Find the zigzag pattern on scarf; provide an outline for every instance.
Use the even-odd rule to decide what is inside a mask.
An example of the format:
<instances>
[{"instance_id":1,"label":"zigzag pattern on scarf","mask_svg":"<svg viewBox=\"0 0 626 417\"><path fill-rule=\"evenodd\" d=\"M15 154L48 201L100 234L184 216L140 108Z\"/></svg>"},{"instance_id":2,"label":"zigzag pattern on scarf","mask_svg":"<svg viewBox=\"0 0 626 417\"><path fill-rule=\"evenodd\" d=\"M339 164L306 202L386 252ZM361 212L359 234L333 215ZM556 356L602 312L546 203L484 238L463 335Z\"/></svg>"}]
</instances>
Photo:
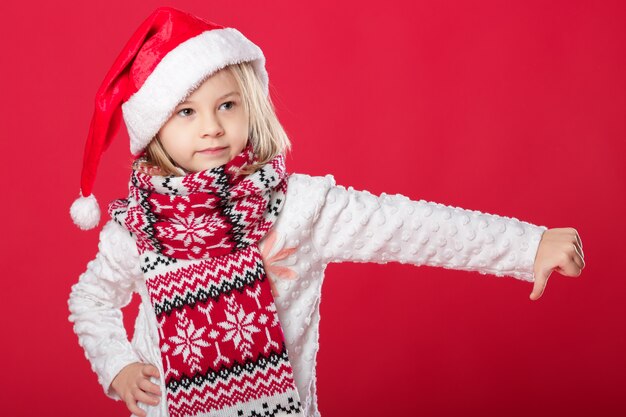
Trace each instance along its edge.
<instances>
[{"instance_id":1,"label":"zigzag pattern on scarf","mask_svg":"<svg viewBox=\"0 0 626 417\"><path fill-rule=\"evenodd\" d=\"M278 352L273 351L266 355L260 354L254 359L246 359L242 364L235 360L231 367L222 366L220 369L208 369L205 373L199 372L190 377L184 376L178 378L172 377L166 386L175 393L180 389L184 390L188 394L192 393L190 387L201 388L207 383L214 384L213 391L218 392L219 388L214 385L221 381L222 385L226 386L230 383L238 379L241 385L241 380L245 377L249 380L256 378L264 372L268 373L272 372L276 374L286 365L288 366L288 358L285 345L283 342L282 350Z\"/></svg>"},{"instance_id":2,"label":"zigzag pattern on scarf","mask_svg":"<svg viewBox=\"0 0 626 417\"><path fill-rule=\"evenodd\" d=\"M157 255L153 257L145 256L143 260L140 265L141 270L144 275L156 270L160 265L164 268L168 267L168 266L177 264L180 261L175 258L165 257ZM143 255L148 255L151 253L146 251Z\"/></svg>"},{"instance_id":3,"label":"zigzag pattern on scarf","mask_svg":"<svg viewBox=\"0 0 626 417\"><path fill-rule=\"evenodd\" d=\"M250 403L246 403L243 407L237 406L225 407L216 412L194 414L195 417L221 417L232 416L255 417L272 417L287 414L297 416L301 415L301 403L297 395L283 395L279 396L263 397ZM185 402L179 407L173 410L178 415L192 415L194 408L194 403ZM204 401L210 401L207 397ZM232 394L236 396L236 391Z\"/></svg>"},{"instance_id":4,"label":"zigzag pattern on scarf","mask_svg":"<svg viewBox=\"0 0 626 417\"><path fill-rule=\"evenodd\" d=\"M175 270L166 271L147 280L147 286L157 315L163 313L168 314L174 308L181 308L185 305L193 306L198 302L207 302L209 298L216 301L223 295L227 295L236 289L242 294L245 287L252 289L256 282L266 279L262 261L257 249L251 246L243 250L236 256L225 255L219 258L212 258L196 262L179 261ZM146 257L142 263L146 261L150 262L150 257Z\"/></svg>"}]
</instances>

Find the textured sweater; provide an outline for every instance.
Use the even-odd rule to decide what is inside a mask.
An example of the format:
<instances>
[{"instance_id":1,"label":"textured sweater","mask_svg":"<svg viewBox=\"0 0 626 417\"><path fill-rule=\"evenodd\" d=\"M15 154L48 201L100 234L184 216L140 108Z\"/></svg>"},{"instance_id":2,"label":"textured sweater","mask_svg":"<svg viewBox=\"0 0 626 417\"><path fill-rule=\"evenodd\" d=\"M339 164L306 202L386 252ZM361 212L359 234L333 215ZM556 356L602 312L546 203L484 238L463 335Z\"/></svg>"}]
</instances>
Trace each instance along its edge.
<instances>
[{"instance_id":1,"label":"textured sweater","mask_svg":"<svg viewBox=\"0 0 626 417\"><path fill-rule=\"evenodd\" d=\"M305 416L316 417L320 415L317 406L315 369L320 321L319 306L325 270L330 262L394 262L433 266L511 277L530 282L534 281L533 266L540 239L547 227L534 225L517 219L484 213L422 200L414 201L402 195L373 194L336 185L333 176L317 177L293 173L289 178L285 205L272 230L259 242L266 270L274 288L277 312L282 326ZM113 399L119 399L110 386L113 379L124 366L134 362L152 363L163 373L158 345L157 324L140 267L134 236L111 219L101 230L97 256L88 263L86 270L72 287L68 302L75 333L106 394ZM129 303L134 292L139 293L141 301L131 342L123 325L121 309ZM138 404L150 417L166 417L167 409L164 395L157 406ZM152 379L165 392L163 380Z\"/></svg>"}]
</instances>

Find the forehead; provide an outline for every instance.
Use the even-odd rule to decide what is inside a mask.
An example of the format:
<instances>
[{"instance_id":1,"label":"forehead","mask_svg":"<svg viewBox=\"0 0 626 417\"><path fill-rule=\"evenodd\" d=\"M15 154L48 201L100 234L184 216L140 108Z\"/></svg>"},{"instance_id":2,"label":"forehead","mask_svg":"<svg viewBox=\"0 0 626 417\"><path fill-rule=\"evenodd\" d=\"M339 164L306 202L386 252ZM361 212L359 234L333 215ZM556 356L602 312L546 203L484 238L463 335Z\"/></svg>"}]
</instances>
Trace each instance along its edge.
<instances>
[{"instance_id":1,"label":"forehead","mask_svg":"<svg viewBox=\"0 0 626 417\"><path fill-rule=\"evenodd\" d=\"M189 96L189 98L200 95L207 96L212 96L216 98L233 91L240 92L240 90L237 82L230 70L224 68L214 73L203 81Z\"/></svg>"}]
</instances>

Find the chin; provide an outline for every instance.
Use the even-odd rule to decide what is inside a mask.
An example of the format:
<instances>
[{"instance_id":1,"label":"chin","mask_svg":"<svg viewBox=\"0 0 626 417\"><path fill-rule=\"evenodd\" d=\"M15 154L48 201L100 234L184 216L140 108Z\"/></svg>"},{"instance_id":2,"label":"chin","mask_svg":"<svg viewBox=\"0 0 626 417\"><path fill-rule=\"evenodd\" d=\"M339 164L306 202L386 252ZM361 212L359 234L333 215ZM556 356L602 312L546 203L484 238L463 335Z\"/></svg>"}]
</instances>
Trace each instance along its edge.
<instances>
[{"instance_id":1,"label":"chin","mask_svg":"<svg viewBox=\"0 0 626 417\"><path fill-rule=\"evenodd\" d=\"M226 158L221 158L218 160L212 159L209 161L197 161L197 163L193 167L196 172L214 168L224 164L229 160Z\"/></svg>"},{"instance_id":2,"label":"chin","mask_svg":"<svg viewBox=\"0 0 626 417\"><path fill-rule=\"evenodd\" d=\"M197 168L199 169L195 172L203 171L215 168L225 164L227 162L218 162L220 163L208 164Z\"/></svg>"}]
</instances>

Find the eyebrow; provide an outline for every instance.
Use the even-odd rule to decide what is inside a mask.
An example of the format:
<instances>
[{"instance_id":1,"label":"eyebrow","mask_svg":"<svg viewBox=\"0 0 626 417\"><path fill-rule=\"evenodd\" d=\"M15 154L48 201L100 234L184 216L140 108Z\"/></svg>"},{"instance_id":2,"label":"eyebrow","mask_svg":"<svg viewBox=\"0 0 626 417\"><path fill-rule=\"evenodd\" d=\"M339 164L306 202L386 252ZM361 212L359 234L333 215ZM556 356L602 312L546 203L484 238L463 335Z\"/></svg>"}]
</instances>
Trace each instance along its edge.
<instances>
[{"instance_id":1,"label":"eyebrow","mask_svg":"<svg viewBox=\"0 0 626 417\"><path fill-rule=\"evenodd\" d=\"M231 91L231 92L225 94L218 98L217 97L217 101L223 100L224 99L232 95L240 95L240 93L235 91ZM194 102L192 101L186 100L184 101L179 103L178 106L185 104L190 104Z\"/></svg>"}]
</instances>

